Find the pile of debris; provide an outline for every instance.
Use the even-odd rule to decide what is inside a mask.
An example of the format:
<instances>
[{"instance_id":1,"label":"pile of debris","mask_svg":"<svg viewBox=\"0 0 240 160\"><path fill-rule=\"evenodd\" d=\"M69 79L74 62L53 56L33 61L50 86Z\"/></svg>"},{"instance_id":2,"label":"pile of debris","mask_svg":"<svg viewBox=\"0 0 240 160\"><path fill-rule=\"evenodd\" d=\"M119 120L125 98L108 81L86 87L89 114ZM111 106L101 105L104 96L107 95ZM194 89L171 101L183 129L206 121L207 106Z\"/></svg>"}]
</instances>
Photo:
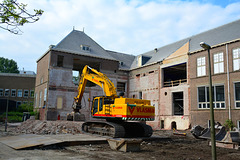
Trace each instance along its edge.
<instances>
[{"instance_id":1,"label":"pile of debris","mask_svg":"<svg viewBox=\"0 0 240 160\"><path fill-rule=\"evenodd\" d=\"M82 133L81 129L82 125L83 122L64 121L46 121L34 120L28 119L28 120L24 122L19 126L16 128L16 132L18 133L35 134L43 135L44 134L77 134Z\"/></svg>"}]
</instances>

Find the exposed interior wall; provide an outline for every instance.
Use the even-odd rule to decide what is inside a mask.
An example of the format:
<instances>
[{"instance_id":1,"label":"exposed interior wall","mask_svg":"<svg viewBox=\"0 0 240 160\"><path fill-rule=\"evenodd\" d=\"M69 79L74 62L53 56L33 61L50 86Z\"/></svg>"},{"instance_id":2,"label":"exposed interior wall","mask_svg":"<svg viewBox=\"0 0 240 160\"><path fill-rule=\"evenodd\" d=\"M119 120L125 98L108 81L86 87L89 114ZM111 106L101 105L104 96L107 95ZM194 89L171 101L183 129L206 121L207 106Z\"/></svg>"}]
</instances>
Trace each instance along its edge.
<instances>
[{"instance_id":1,"label":"exposed interior wall","mask_svg":"<svg viewBox=\"0 0 240 160\"><path fill-rule=\"evenodd\" d=\"M155 121L153 122L146 122L149 124L155 129L157 129L159 124L158 122L159 116L158 112L159 108L158 109L159 103L159 98L158 100L159 94L159 69L158 64L157 64L150 66L141 68L131 71L130 70L129 85L129 97L134 98L146 99L151 100L151 105L155 106Z\"/></svg>"}]
</instances>

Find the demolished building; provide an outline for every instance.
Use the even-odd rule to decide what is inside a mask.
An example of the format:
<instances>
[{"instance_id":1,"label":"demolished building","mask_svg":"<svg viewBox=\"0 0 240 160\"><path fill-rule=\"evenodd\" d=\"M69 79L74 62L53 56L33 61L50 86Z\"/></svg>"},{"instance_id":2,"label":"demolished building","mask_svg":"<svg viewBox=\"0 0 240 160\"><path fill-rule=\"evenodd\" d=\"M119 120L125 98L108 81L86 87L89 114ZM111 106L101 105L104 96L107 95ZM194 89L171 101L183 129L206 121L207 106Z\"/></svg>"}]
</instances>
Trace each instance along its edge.
<instances>
[{"instance_id":1,"label":"demolished building","mask_svg":"<svg viewBox=\"0 0 240 160\"><path fill-rule=\"evenodd\" d=\"M225 99L221 99L220 108L216 105L215 109L217 113L228 113L229 110L233 110L234 122L236 124L240 122L237 118L240 114L238 109L239 105L239 88L240 76L236 76L239 72L239 62L240 46L239 42L240 34L240 20L210 30L184 39L173 43L136 56L107 50L102 47L82 31L73 30L62 40L56 46L51 45L46 53L37 60L37 70L35 94L35 108L39 110L41 119L53 120L62 119L66 119L66 114L72 111L73 98L77 93L77 83L74 82L73 75L73 71L81 71L86 64L107 75L117 88L117 92L125 92L125 97L149 99L155 107L155 121L148 123L155 129L187 129L192 125L206 123L209 118L204 114L210 111L208 107L199 107L202 103L201 98L197 98L201 91L200 86L204 85L207 95L207 75L195 76L202 68L202 72L207 73L205 64L198 66L199 57L203 57L207 53L200 48L200 42L204 41L214 47L213 52L223 51L225 57L226 52L223 46L230 43L228 50L229 54L229 64L224 60L224 64L236 67L234 78L231 82L229 91L231 95L236 95L231 97L231 103L228 103L228 93L224 92ZM103 95L101 87L87 87L82 102L82 112L87 120L91 119L90 114L90 104L88 99L92 100L94 96ZM223 75L228 75L226 68L222 74L216 74L213 80L214 84L218 84L217 79L222 78ZM223 121L229 118L227 114L221 114L220 122L224 123ZM223 86L228 86L225 82Z\"/></svg>"}]
</instances>

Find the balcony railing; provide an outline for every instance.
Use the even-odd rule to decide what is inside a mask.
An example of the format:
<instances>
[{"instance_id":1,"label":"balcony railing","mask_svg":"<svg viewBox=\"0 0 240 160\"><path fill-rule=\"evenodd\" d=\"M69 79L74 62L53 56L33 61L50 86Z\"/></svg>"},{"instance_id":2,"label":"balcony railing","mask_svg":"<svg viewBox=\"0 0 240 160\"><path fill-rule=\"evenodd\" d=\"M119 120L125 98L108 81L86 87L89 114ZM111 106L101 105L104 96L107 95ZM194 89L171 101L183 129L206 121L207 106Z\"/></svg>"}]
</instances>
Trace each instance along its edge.
<instances>
[{"instance_id":1,"label":"balcony railing","mask_svg":"<svg viewBox=\"0 0 240 160\"><path fill-rule=\"evenodd\" d=\"M178 80L170 81L164 82L164 87L169 87L178 86L179 85L187 82L187 79L180 79Z\"/></svg>"}]
</instances>

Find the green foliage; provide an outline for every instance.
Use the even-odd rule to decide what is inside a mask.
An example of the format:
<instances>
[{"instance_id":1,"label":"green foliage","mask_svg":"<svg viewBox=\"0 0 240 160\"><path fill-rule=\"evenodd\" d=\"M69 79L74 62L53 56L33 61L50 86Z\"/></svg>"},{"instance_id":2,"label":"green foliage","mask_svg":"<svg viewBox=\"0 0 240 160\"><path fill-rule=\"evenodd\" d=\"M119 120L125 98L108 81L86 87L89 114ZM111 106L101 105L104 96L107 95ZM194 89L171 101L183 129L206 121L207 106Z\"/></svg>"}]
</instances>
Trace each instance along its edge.
<instances>
[{"instance_id":1,"label":"green foliage","mask_svg":"<svg viewBox=\"0 0 240 160\"><path fill-rule=\"evenodd\" d=\"M0 73L19 73L18 67L16 62L13 60L12 59L10 60L6 58L2 57L0 57Z\"/></svg>"},{"instance_id":2,"label":"green foliage","mask_svg":"<svg viewBox=\"0 0 240 160\"><path fill-rule=\"evenodd\" d=\"M21 122L23 117L23 112L29 112L31 116L35 116L35 119L39 119L39 112L35 111L33 111L33 105L27 104L23 104L19 106L18 105L17 111L12 112L8 112L8 122ZM4 112L4 113L0 115L0 121L4 122L6 117L6 112Z\"/></svg>"},{"instance_id":3,"label":"green foliage","mask_svg":"<svg viewBox=\"0 0 240 160\"><path fill-rule=\"evenodd\" d=\"M33 112L33 105L27 104L20 104L22 105L18 106L17 111L18 112Z\"/></svg>"},{"instance_id":4,"label":"green foliage","mask_svg":"<svg viewBox=\"0 0 240 160\"><path fill-rule=\"evenodd\" d=\"M226 130L231 131L233 130L234 125L232 121L233 120L227 119L224 124L224 125L226 128Z\"/></svg>"},{"instance_id":5,"label":"green foliage","mask_svg":"<svg viewBox=\"0 0 240 160\"><path fill-rule=\"evenodd\" d=\"M18 33L22 31L18 28L18 26L22 26L26 23L33 23L39 20L39 18L43 13L44 11L40 9L39 10L35 9L34 10L35 13L33 14L28 13L26 9L27 5L28 4L18 3L17 0L3 0L0 4L0 28L1 28L15 34L20 34Z\"/></svg>"}]
</instances>

